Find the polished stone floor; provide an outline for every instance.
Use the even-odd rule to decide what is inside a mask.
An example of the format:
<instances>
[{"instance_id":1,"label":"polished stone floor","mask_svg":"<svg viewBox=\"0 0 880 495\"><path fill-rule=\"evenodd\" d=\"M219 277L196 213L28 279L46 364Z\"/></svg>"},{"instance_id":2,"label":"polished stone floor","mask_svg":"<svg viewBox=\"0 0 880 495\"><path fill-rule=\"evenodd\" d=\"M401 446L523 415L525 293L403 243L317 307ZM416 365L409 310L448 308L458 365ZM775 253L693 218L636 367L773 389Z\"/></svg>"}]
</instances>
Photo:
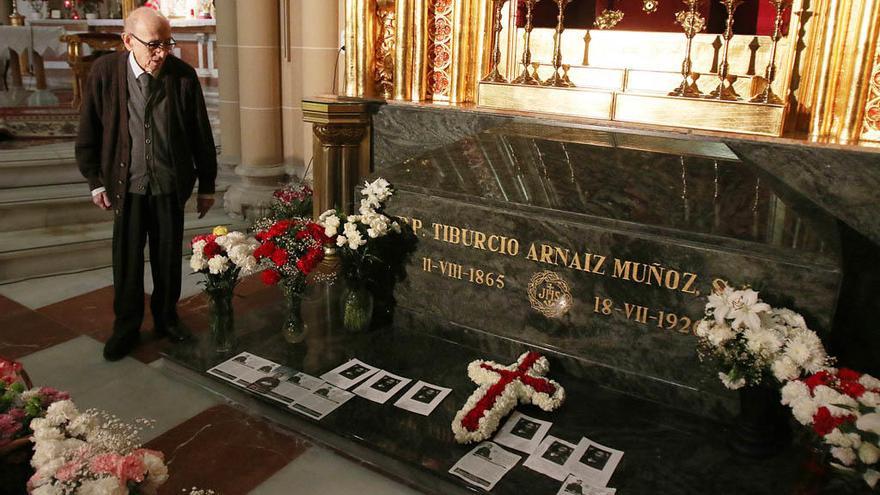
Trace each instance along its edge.
<instances>
[{"instance_id":1,"label":"polished stone floor","mask_svg":"<svg viewBox=\"0 0 880 495\"><path fill-rule=\"evenodd\" d=\"M106 269L0 285L0 356L21 360L35 383L69 391L80 408L102 408L124 419L151 418L156 424L142 436L148 447L164 451L172 476L161 493L175 494L195 486L227 495L246 494L324 494L328 495L365 494L416 494L411 488L306 440L263 419L251 415L205 389L175 380L158 354L167 343L151 339L151 321L144 322L141 345L131 357L110 364L101 358L102 342L109 336L112 319L112 291L110 270ZM180 312L185 322L196 332L205 331L205 303L193 276L185 276ZM245 279L237 289L236 310L245 311L277 297L273 289L264 288L257 279ZM146 300L152 287L148 279Z\"/></svg>"}]
</instances>

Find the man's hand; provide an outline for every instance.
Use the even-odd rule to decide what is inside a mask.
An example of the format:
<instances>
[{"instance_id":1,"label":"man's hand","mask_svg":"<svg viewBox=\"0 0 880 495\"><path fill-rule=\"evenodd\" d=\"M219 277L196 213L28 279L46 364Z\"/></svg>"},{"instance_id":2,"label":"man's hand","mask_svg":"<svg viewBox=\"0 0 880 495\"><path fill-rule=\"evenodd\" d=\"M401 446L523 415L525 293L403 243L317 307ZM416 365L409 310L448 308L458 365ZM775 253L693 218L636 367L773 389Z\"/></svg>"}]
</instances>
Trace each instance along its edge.
<instances>
[{"instance_id":1,"label":"man's hand","mask_svg":"<svg viewBox=\"0 0 880 495\"><path fill-rule=\"evenodd\" d=\"M99 193L92 196L92 200L94 204L104 210L108 210L111 208L111 204L109 200L109 197L106 191L103 191Z\"/></svg>"},{"instance_id":2,"label":"man's hand","mask_svg":"<svg viewBox=\"0 0 880 495\"><path fill-rule=\"evenodd\" d=\"M213 197L197 197L197 211L199 215L198 218L203 218L213 205L215 201Z\"/></svg>"}]
</instances>

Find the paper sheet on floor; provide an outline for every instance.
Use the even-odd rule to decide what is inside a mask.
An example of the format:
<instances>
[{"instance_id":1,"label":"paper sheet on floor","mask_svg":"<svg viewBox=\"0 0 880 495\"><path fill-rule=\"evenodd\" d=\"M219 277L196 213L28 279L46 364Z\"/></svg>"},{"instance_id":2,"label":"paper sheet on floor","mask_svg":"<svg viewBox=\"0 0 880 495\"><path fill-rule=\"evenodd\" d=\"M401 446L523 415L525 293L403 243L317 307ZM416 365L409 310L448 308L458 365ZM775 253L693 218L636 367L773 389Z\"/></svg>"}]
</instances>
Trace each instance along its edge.
<instances>
[{"instance_id":1,"label":"paper sheet on floor","mask_svg":"<svg viewBox=\"0 0 880 495\"><path fill-rule=\"evenodd\" d=\"M404 387L411 382L411 379L402 377L383 370L380 370L353 390L355 394L378 403L383 404L398 392Z\"/></svg>"},{"instance_id":2,"label":"paper sheet on floor","mask_svg":"<svg viewBox=\"0 0 880 495\"><path fill-rule=\"evenodd\" d=\"M325 383L324 381L312 376L287 367L282 366L276 369L271 375L259 379L246 388L281 403L287 405L300 400Z\"/></svg>"},{"instance_id":3,"label":"paper sheet on floor","mask_svg":"<svg viewBox=\"0 0 880 495\"><path fill-rule=\"evenodd\" d=\"M615 495L617 489L602 487L596 487L591 485L587 482L572 474L570 474L561 485L560 489L557 493L557 495Z\"/></svg>"},{"instance_id":4,"label":"paper sheet on floor","mask_svg":"<svg viewBox=\"0 0 880 495\"><path fill-rule=\"evenodd\" d=\"M455 464L448 472L461 478L469 483L488 491L493 489L499 480L520 460L521 456L507 451L493 442L483 442L478 445Z\"/></svg>"},{"instance_id":5,"label":"paper sheet on floor","mask_svg":"<svg viewBox=\"0 0 880 495\"><path fill-rule=\"evenodd\" d=\"M338 387L346 390L376 373L380 370L357 359L352 359L347 362L327 372L320 376L321 379Z\"/></svg>"},{"instance_id":6,"label":"paper sheet on floor","mask_svg":"<svg viewBox=\"0 0 880 495\"><path fill-rule=\"evenodd\" d=\"M566 464L574 451L576 446L571 443L548 434L539 445L537 449L527 458L523 465L529 468L559 481L563 481L569 473Z\"/></svg>"},{"instance_id":7,"label":"paper sheet on floor","mask_svg":"<svg viewBox=\"0 0 880 495\"><path fill-rule=\"evenodd\" d=\"M419 414L427 416L442 402L451 391L451 389L435 385L422 381L418 381L409 389L395 402L395 406Z\"/></svg>"},{"instance_id":8,"label":"paper sheet on floor","mask_svg":"<svg viewBox=\"0 0 880 495\"><path fill-rule=\"evenodd\" d=\"M532 453L537 449L545 435L549 432L552 423L527 416L515 411L503 426L499 430L493 439L497 443L528 454Z\"/></svg>"},{"instance_id":9,"label":"paper sheet on floor","mask_svg":"<svg viewBox=\"0 0 880 495\"><path fill-rule=\"evenodd\" d=\"M622 457L624 452L597 443L583 436L570 457L566 466L569 472L576 475L593 486L605 487L608 483Z\"/></svg>"},{"instance_id":10,"label":"paper sheet on floor","mask_svg":"<svg viewBox=\"0 0 880 495\"><path fill-rule=\"evenodd\" d=\"M269 376L281 365L252 354L248 352L242 352L236 356L208 370L208 373L240 386L247 386L262 378Z\"/></svg>"},{"instance_id":11,"label":"paper sheet on floor","mask_svg":"<svg viewBox=\"0 0 880 495\"><path fill-rule=\"evenodd\" d=\"M318 420L322 419L333 411L352 398L355 394L326 383L314 391L295 402L288 407L292 410Z\"/></svg>"}]
</instances>

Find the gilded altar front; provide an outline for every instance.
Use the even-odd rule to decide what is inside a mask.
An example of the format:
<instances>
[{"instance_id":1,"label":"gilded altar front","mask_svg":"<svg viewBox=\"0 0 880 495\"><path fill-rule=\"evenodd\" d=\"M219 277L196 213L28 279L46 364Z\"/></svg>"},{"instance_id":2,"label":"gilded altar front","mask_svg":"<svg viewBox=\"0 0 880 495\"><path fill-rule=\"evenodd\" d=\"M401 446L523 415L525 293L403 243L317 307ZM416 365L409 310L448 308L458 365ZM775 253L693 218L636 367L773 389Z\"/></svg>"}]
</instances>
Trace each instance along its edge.
<instances>
[{"instance_id":1,"label":"gilded altar front","mask_svg":"<svg viewBox=\"0 0 880 495\"><path fill-rule=\"evenodd\" d=\"M880 141L880 54L877 41L880 22L880 0L662 0L678 7L642 0L644 12L597 10L589 25L576 26L565 20L579 0L346 0L346 96L451 105L473 105L482 108L565 115L570 117L773 136L789 136L844 143ZM664 30L628 31L614 28L624 15L666 16ZM737 11L758 10L769 20L763 30L744 29ZM532 25L532 8L558 9L558 22Z\"/></svg>"}]
</instances>

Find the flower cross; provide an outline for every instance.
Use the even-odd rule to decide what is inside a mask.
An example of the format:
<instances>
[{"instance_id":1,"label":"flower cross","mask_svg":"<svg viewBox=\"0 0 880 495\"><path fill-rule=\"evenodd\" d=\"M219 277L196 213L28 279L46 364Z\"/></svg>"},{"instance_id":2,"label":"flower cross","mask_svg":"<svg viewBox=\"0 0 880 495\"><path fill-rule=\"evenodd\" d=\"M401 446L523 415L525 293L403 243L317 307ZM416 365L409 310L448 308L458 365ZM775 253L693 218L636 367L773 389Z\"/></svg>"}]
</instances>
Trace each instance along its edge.
<instances>
[{"instance_id":1,"label":"flower cross","mask_svg":"<svg viewBox=\"0 0 880 495\"><path fill-rule=\"evenodd\" d=\"M526 352L520 356L516 363L504 367L491 361L477 360L468 365L468 375L479 387L470 397L463 408L457 413L452 425L456 440L462 444L486 439L496 430L501 419L509 413L518 403L534 404L546 411L555 410L564 400L564 389L556 382L543 376L550 370L547 359L536 352Z\"/></svg>"}]
</instances>

